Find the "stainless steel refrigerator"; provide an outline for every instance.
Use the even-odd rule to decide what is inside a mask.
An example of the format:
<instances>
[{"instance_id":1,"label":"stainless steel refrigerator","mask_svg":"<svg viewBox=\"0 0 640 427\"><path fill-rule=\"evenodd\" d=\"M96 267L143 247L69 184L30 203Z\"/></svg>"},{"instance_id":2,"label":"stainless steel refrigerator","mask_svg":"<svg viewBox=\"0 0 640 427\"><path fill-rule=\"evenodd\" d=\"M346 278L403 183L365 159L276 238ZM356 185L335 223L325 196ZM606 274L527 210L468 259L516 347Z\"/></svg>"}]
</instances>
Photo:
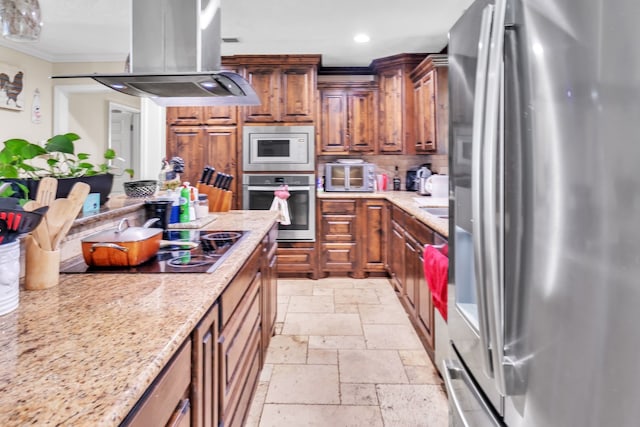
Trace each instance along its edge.
<instances>
[{"instance_id":1,"label":"stainless steel refrigerator","mask_svg":"<svg viewBox=\"0 0 640 427\"><path fill-rule=\"evenodd\" d=\"M453 216L450 227L451 260L449 294L450 353L444 369L453 425L563 426L640 426L640 46L640 3L636 0L476 0L452 28L449 37L450 136L450 185Z\"/></svg>"}]
</instances>

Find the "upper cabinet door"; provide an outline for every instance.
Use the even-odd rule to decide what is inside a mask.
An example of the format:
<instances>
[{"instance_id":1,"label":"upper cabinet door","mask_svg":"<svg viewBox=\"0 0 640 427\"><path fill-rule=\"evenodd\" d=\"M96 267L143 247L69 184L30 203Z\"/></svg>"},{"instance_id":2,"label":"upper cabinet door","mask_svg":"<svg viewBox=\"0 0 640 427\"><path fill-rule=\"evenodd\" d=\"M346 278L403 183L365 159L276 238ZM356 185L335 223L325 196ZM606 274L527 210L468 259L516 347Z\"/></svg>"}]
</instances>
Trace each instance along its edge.
<instances>
[{"instance_id":1,"label":"upper cabinet door","mask_svg":"<svg viewBox=\"0 0 640 427\"><path fill-rule=\"evenodd\" d=\"M415 109L414 113L415 127L415 137L414 146L416 153L431 153L435 152L446 154L448 145L448 98L447 59L446 55L430 55L417 66L410 75L414 85L414 97Z\"/></svg>"},{"instance_id":2,"label":"upper cabinet door","mask_svg":"<svg viewBox=\"0 0 640 427\"><path fill-rule=\"evenodd\" d=\"M281 68L281 87L282 91L281 96L282 102L281 115L280 120L286 122L313 122L315 117L315 101L314 97L315 89L315 66L292 66Z\"/></svg>"},{"instance_id":3,"label":"upper cabinet door","mask_svg":"<svg viewBox=\"0 0 640 427\"><path fill-rule=\"evenodd\" d=\"M281 123L314 122L316 118L317 101L316 94L316 80L317 68L320 62L320 55L238 55L233 57L238 67L243 69L244 75L260 98L262 105L245 107L241 108L243 122L248 123Z\"/></svg>"},{"instance_id":4,"label":"upper cabinet door","mask_svg":"<svg viewBox=\"0 0 640 427\"><path fill-rule=\"evenodd\" d=\"M166 118L168 126L184 126L211 125L233 125L237 124L237 108L234 106L212 106L208 107L191 106L187 107L166 107Z\"/></svg>"},{"instance_id":5,"label":"upper cabinet door","mask_svg":"<svg viewBox=\"0 0 640 427\"><path fill-rule=\"evenodd\" d=\"M373 69L377 72L380 86L379 119L379 152L391 154L415 154L415 142L414 107L414 88L410 75L412 71L424 58L425 54L400 54L389 57L378 59L372 62Z\"/></svg>"},{"instance_id":6,"label":"upper cabinet door","mask_svg":"<svg viewBox=\"0 0 640 427\"><path fill-rule=\"evenodd\" d=\"M350 150L357 152L375 152L376 148L376 119L377 115L376 92L372 90L370 91L355 91L349 94L348 99L348 118L349 140Z\"/></svg>"},{"instance_id":7,"label":"upper cabinet door","mask_svg":"<svg viewBox=\"0 0 640 427\"><path fill-rule=\"evenodd\" d=\"M377 85L374 81L364 82L342 81L344 82L322 82L319 87L321 111L320 122L320 135L319 154L339 154L372 153L376 151L377 128Z\"/></svg>"},{"instance_id":8,"label":"upper cabinet door","mask_svg":"<svg viewBox=\"0 0 640 427\"><path fill-rule=\"evenodd\" d=\"M379 120L380 145L379 149L381 153L402 153L404 150L403 117L404 110L403 101L403 75L400 69L394 69L381 73L379 77L380 91Z\"/></svg>"},{"instance_id":9,"label":"upper cabinet door","mask_svg":"<svg viewBox=\"0 0 640 427\"><path fill-rule=\"evenodd\" d=\"M203 120L202 115L202 107L187 106L185 107L166 107L166 120L168 126L175 125L184 125L193 126L201 124Z\"/></svg>"},{"instance_id":10,"label":"upper cabinet door","mask_svg":"<svg viewBox=\"0 0 640 427\"><path fill-rule=\"evenodd\" d=\"M347 96L342 90L327 90L321 92L321 100L320 137L319 152L322 154L347 154L349 150L349 144L347 136Z\"/></svg>"},{"instance_id":11,"label":"upper cabinet door","mask_svg":"<svg viewBox=\"0 0 640 427\"><path fill-rule=\"evenodd\" d=\"M280 71L278 67L260 65L256 66L245 66L245 76L262 102L260 106L253 106L243 107L243 118L245 122L253 122L268 123L280 121Z\"/></svg>"}]
</instances>

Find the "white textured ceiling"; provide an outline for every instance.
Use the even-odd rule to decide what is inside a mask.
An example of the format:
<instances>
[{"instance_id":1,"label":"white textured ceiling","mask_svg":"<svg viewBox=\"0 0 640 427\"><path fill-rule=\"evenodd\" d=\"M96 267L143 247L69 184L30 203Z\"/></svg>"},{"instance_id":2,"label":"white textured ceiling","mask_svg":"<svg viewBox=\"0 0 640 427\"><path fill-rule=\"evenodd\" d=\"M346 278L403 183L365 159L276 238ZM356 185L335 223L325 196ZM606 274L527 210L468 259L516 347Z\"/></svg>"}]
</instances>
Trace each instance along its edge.
<instances>
[{"instance_id":1,"label":"white textured ceiling","mask_svg":"<svg viewBox=\"0 0 640 427\"><path fill-rule=\"evenodd\" d=\"M323 54L323 66L368 66L372 59L400 53L440 51L446 44L448 30L472 0L280 0L222 0L222 37L238 37L239 43L222 43L222 55L297 53ZM130 27L130 0L40 0L44 24L40 41L32 43L14 43L1 39L0 44L54 62L124 61L129 49ZM372 39L368 44L358 45L353 42L353 36L359 32L367 32Z\"/></svg>"}]
</instances>

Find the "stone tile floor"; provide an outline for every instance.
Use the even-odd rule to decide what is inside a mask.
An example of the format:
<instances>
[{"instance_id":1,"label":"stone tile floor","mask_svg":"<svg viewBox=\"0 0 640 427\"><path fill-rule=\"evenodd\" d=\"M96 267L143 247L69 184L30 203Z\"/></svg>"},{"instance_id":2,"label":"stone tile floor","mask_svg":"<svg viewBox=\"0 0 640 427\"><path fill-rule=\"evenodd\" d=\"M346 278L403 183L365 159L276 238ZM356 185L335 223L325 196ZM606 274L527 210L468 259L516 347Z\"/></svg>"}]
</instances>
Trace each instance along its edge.
<instances>
[{"instance_id":1,"label":"stone tile floor","mask_svg":"<svg viewBox=\"0 0 640 427\"><path fill-rule=\"evenodd\" d=\"M247 427L305 427L322 426L377 427L439 427L448 425L447 400L440 377L425 351L388 280L384 279L368 279L331 278L314 281L302 279L278 279L278 313L276 333L269 346L265 363L246 423Z\"/></svg>"}]
</instances>

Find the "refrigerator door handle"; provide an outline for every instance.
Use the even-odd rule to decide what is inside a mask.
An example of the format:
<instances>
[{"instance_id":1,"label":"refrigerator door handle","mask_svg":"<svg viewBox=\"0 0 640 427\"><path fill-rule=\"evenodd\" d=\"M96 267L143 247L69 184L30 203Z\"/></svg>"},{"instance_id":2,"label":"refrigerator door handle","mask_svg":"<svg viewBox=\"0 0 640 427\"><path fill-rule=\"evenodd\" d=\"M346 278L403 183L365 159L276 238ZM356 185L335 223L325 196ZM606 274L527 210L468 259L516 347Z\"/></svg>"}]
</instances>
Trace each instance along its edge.
<instances>
[{"instance_id":1,"label":"refrigerator door handle","mask_svg":"<svg viewBox=\"0 0 640 427\"><path fill-rule=\"evenodd\" d=\"M499 206L498 179L500 171L498 164L499 155L498 146L500 127L500 112L503 78L503 68L506 0L496 0L489 53L490 54L487 75L487 92L484 135L483 170L484 197L483 214L485 231L483 236L488 262L485 266L485 276L487 284L489 330L491 339L493 371L497 388L502 395L506 395L506 384L504 366L503 277L499 270L502 264L501 253L498 243L498 237L500 233L497 210L502 218L503 207Z\"/></svg>"},{"instance_id":2,"label":"refrigerator door handle","mask_svg":"<svg viewBox=\"0 0 640 427\"><path fill-rule=\"evenodd\" d=\"M450 402L450 425L468 427L475 427L479 425L494 427L499 427L501 424L491 411L481 393L473 383L462 365L456 360L443 360L445 385ZM462 401L466 402L463 408Z\"/></svg>"},{"instance_id":3,"label":"refrigerator door handle","mask_svg":"<svg viewBox=\"0 0 640 427\"><path fill-rule=\"evenodd\" d=\"M487 71L489 56L489 45L491 32L491 23L494 6L489 4L483 9L478 50L478 62L476 70L476 81L474 101L474 109L472 137L472 184L471 188L472 210L472 226L475 282L478 301L478 321L482 368L487 377L493 377L491 360L487 305L487 300L484 268L485 264L484 233L483 225L480 219L483 206L484 195L483 168L482 160L485 111Z\"/></svg>"}]
</instances>

